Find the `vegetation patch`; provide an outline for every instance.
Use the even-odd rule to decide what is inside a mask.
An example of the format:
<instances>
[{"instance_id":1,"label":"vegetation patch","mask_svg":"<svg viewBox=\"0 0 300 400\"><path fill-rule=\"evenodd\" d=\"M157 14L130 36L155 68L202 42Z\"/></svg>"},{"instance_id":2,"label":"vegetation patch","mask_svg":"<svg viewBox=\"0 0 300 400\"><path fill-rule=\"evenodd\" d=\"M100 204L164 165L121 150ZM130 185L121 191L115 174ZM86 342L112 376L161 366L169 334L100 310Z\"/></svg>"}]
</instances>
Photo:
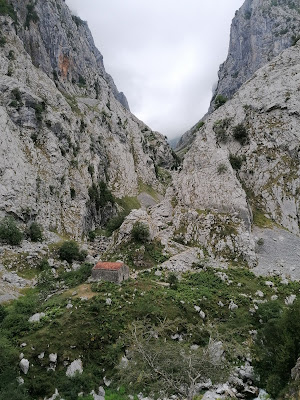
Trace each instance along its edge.
<instances>
[{"instance_id":1,"label":"vegetation patch","mask_svg":"<svg viewBox=\"0 0 300 400\"><path fill-rule=\"evenodd\" d=\"M262 379L260 386L268 385L273 390L271 375L279 376L280 387L284 387L291 365L300 350L293 345L298 342L299 303L289 309L284 303L285 298L299 291L300 284L296 282L283 286L278 278L270 278L277 289L278 301L269 300L276 291L265 284L265 278L255 276L248 269L231 268L227 270L203 269L193 273L187 273L167 287L166 282L174 282L166 271L161 271L160 276L148 271L140 273L137 279L125 281L121 286L105 282L96 283L91 286L82 282L89 276L91 266L83 265L79 271L63 272L63 279L70 289L43 302L40 301L47 280L44 272L37 288L26 292L24 297L0 308L0 359L5 368L0 369L0 395L8 393L12 399L33 399L53 395L56 387L65 400L73 400L81 391L85 397L102 384L104 376L112 380L112 385L106 395L113 399L124 399L129 394L136 394L141 389L145 395L159 386L157 376L150 382L148 378L149 369L142 358L136 357L137 365L121 372L119 363L127 350L132 350L135 328L139 342L144 347L144 339L152 332L157 332L159 338L149 337L149 346L144 350L155 350L152 354L166 354L170 349L173 355L182 354L188 355L191 344L199 346L194 358L200 366L207 358L202 356L211 340L222 340L227 361L233 366L241 362L248 356L249 331L258 330L258 339L253 346L253 355L257 371L261 371ZM19 371L20 343L28 344L21 350L30 362L28 375L22 375L25 382L22 388L15 384ZM83 363L83 374L71 379L66 376L66 365L79 357ZM257 291L262 291L267 302L254 310L254 300L258 298ZM58 353L56 370L48 370L50 353ZM46 315L37 323L29 323L28 318L37 312L42 312ZM128 383L127 377L136 375L138 368L144 379L132 380L133 384ZM174 360L174 369L181 366L181 356ZM201 318L195 305L205 312L205 319ZM175 333L181 337L181 342L170 338ZM238 306L233 312L228 308L232 302ZM221 381L219 374L218 368L212 376ZM225 363L225 372L229 372L230 366ZM174 388L169 388L169 394L175 393ZM45 358L37 358L43 352ZM81 295L89 300L80 300ZM176 372L169 377L176 378ZM22 398L18 394L22 390ZM142 385L147 381L149 385Z\"/></svg>"},{"instance_id":2,"label":"vegetation patch","mask_svg":"<svg viewBox=\"0 0 300 400\"><path fill-rule=\"evenodd\" d=\"M13 7L7 0L0 0L0 15L4 15L4 16L8 15L9 16L16 22L17 22L17 16Z\"/></svg>"},{"instance_id":3,"label":"vegetation patch","mask_svg":"<svg viewBox=\"0 0 300 400\"><path fill-rule=\"evenodd\" d=\"M137 242L144 243L148 242L150 237L149 227L145 224L141 222L136 222L133 226L131 233L132 238Z\"/></svg>"},{"instance_id":4,"label":"vegetation patch","mask_svg":"<svg viewBox=\"0 0 300 400\"><path fill-rule=\"evenodd\" d=\"M87 254L85 251L80 251L78 243L74 241L66 241L60 246L59 251L59 256L61 260L65 260L69 263L72 263L72 261L82 261L86 258Z\"/></svg>"},{"instance_id":5,"label":"vegetation patch","mask_svg":"<svg viewBox=\"0 0 300 400\"><path fill-rule=\"evenodd\" d=\"M0 239L8 244L13 245L19 245L21 242L23 238L23 234L19 228L17 226L16 222L13 217L6 217L1 220L0 225Z\"/></svg>"},{"instance_id":6,"label":"vegetation patch","mask_svg":"<svg viewBox=\"0 0 300 400\"><path fill-rule=\"evenodd\" d=\"M253 222L257 227L264 228L271 228L275 225L274 224L265 214L262 210L256 207L254 207L253 210Z\"/></svg>"},{"instance_id":7,"label":"vegetation patch","mask_svg":"<svg viewBox=\"0 0 300 400\"><path fill-rule=\"evenodd\" d=\"M229 160L229 161L233 169L237 171L241 169L243 163L243 159L242 157L231 154L230 153Z\"/></svg>"},{"instance_id":8,"label":"vegetation patch","mask_svg":"<svg viewBox=\"0 0 300 400\"><path fill-rule=\"evenodd\" d=\"M226 103L228 99L224 96L220 94L218 95L217 95L214 101L215 107L217 109Z\"/></svg>"},{"instance_id":9,"label":"vegetation patch","mask_svg":"<svg viewBox=\"0 0 300 400\"><path fill-rule=\"evenodd\" d=\"M35 5L36 3L31 2L26 6L27 10L27 13L25 22L24 26L25 28L29 28L31 22L36 23L39 21L39 18L35 9Z\"/></svg>"},{"instance_id":10,"label":"vegetation patch","mask_svg":"<svg viewBox=\"0 0 300 400\"><path fill-rule=\"evenodd\" d=\"M28 231L28 235L30 239L34 242L41 242L43 239L43 231L41 226L35 222L34 222L29 226Z\"/></svg>"},{"instance_id":11,"label":"vegetation patch","mask_svg":"<svg viewBox=\"0 0 300 400\"><path fill-rule=\"evenodd\" d=\"M159 198L158 193L154 190L152 186L143 182L144 181L139 180L139 188L138 186L139 193L143 193L144 192L148 194L152 197L157 201L159 200Z\"/></svg>"},{"instance_id":12,"label":"vegetation patch","mask_svg":"<svg viewBox=\"0 0 300 400\"><path fill-rule=\"evenodd\" d=\"M240 143L242 145L244 145L248 143L249 141L249 136L248 131L244 125L245 124L239 124L233 127L233 135L234 139Z\"/></svg>"},{"instance_id":13,"label":"vegetation patch","mask_svg":"<svg viewBox=\"0 0 300 400\"><path fill-rule=\"evenodd\" d=\"M228 136L227 131L230 125L231 121L231 119L229 118L224 118L226 119L216 121L213 126L213 129L215 133L216 137L218 143L226 143L228 139Z\"/></svg>"}]
</instances>

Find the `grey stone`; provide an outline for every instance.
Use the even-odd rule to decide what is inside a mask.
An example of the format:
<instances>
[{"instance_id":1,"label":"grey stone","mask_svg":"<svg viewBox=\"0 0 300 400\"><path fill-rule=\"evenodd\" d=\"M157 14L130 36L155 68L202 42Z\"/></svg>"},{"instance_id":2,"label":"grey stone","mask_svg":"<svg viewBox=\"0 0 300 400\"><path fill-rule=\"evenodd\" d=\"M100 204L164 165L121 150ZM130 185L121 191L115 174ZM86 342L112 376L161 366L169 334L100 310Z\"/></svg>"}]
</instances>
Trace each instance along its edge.
<instances>
[{"instance_id":1,"label":"grey stone","mask_svg":"<svg viewBox=\"0 0 300 400\"><path fill-rule=\"evenodd\" d=\"M287 305L292 305L296 299L297 297L298 296L291 294L293 295L288 296L287 298L286 296L285 303Z\"/></svg>"},{"instance_id":2,"label":"grey stone","mask_svg":"<svg viewBox=\"0 0 300 400\"><path fill-rule=\"evenodd\" d=\"M261 67L266 64L285 49L291 46L291 36L293 35L295 23L300 23L300 18L298 13L283 2L274 7L271 2L265 2L262 0L246 0L242 6L237 12L232 22L228 56L225 62L220 66L218 84L214 96L220 94L230 98L240 87L244 83ZM213 103L210 109L213 110ZM243 56L247 53L247 57Z\"/></svg>"},{"instance_id":3,"label":"grey stone","mask_svg":"<svg viewBox=\"0 0 300 400\"><path fill-rule=\"evenodd\" d=\"M234 310L238 309L238 305L236 304L232 301L231 301L228 308L229 308L230 311L234 311Z\"/></svg>"},{"instance_id":4,"label":"grey stone","mask_svg":"<svg viewBox=\"0 0 300 400\"><path fill-rule=\"evenodd\" d=\"M26 375L28 373L29 369L29 360L28 360L24 358L20 361L19 365L22 372Z\"/></svg>"},{"instance_id":5,"label":"grey stone","mask_svg":"<svg viewBox=\"0 0 300 400\"><path fill-rule=\"evenodd\" d=\"M70 377L74 377L78 372L78 374L82 374L83 372L83 368L82 361L79 359L75 360L68 366L66 373L66 376Z\"/></svg>"},{"instance_id":6,"label":"grey stone","mask_svg":"<svg viewBox=\"0 0 300 400\"><path fill-rule=\"evenodd\" d=\"M36 322L40 322L41 318L43 318L45 315L45 313L41 312L42 313L37 313L31 316L28 321L32 323Z\"/></svg>"},{"instance_id":7,"label":"grey stone","mask_svg":"<svg viewBox=\"0 0 300 400\"><path fill-rule=\"evenodd\" d=\"M57 353L52 353L50 354L49 355L49 361L52 363L56 363L57 361Z\"/></svg>"}]
</instances>

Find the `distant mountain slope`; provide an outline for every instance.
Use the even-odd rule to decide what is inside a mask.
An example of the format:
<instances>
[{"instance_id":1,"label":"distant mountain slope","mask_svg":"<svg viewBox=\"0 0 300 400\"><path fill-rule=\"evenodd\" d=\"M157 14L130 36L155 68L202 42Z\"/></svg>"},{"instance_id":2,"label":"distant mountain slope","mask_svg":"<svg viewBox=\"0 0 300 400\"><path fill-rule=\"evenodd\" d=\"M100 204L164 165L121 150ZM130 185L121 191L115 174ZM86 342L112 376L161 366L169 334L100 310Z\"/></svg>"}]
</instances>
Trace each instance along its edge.
<instances>
[{"instance_id":1,"label":"distant mountain slope","mask_svg":"<svg viewBox=\"0 0 300 400\"><path fill-rule=\"evenodd\" d=\"M226 61L221 65L218 73L219 79L209 109L209 114L217 108L215 102L218 95L223 96L223 101L231 97L247 80L251 78L256 71L271 60L285 49L293 45L300 37L300 6L299 1L293 0L288 1L284 0L245 0L244 4L236 13L232 21L230 39L228 54ZM176 146L176 151L179 155L183 156L191 145L193 143L196 125L183 135Z\"/></svg>"},{"instance_id":2,"label":"distant mountain slope","mask_svg":"<svg viewBox=\"0 0 300 400\"><path fill-rule=\"evenodd\" d=\"M107 190L111 190L116 197L136 196L150 186L160 193L162 187L157 177L159 166L171 168L175 161L170 148L163 136L154 132L129 112L125 96L119 93L111 78L105 71L101 54L96 48L87 25L77 17L72 16L64 1L39 0L34 2L7 1L7 7L0 18L1 34L0 61L0 122L1 126L0 147L0 215L12 214L25 223L36 220L47 229L51 229L77 236L104 223L116 213L118 207L111 202Z\"/></svg>"},{"instance_id":3,"label":"distant mountain slope","mask_svg":"<svg viewBox=\"0 0 300 400\"><path fill-rule=\"evenodd\" d=\"M240 86L250 78L257 70L294 43L300 36L300 6L299 1L293 0L246 0L242 7L238 10L232 22L228 55L226 60L220 67L218 84L214 94L214 99L219 94L229 98L233 95Z\"/></svg>"}]
</instances>

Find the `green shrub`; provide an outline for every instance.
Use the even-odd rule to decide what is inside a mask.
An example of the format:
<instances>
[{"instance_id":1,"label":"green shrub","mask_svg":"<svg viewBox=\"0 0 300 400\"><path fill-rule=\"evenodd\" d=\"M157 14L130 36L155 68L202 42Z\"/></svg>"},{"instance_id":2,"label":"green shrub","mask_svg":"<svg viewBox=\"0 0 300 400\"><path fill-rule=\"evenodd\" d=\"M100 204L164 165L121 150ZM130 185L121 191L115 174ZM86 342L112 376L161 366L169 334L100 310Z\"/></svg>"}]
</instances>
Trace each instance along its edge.
<instances>
[{"instance_id":1,"label":"green shrub","mask_svg":"<svg viewBox=\"0 0 300 400\"><path fill-rule=\"evenodd\" d=\"M10 50L8 55L8 59L11 61L15 60L15 55L13 50Z\"/></svg>"},{"instance_id":2,"label":"green shrub","mask_svg":"<svg viewBox=\"0 0 300 400\"><path fill-rule=\"evenodd\" d=\"M38 264L37 268L42 271L49 270L50 268L50 266L47 259L45 257L44 260L43 258L39 264Z\"/></svg>"},{"instance_id":3,"label":"green shrub","mask_svg":"<svg viewBox=\"0 0 300 400\"><path fill-rule=\"evenodd\" d=\"M91 274L91 270L93 266L90 264L84 263L86 264L81 265L81 266L78 270L64 273L62 276L62 278L66 284L70 287L74 287L84 282L89 278Z\"/></svg>"},{"instance_id":4,"label":"green shrub","mask_svg":"<svg viewBox=\"0 0 300 400\"><path fill-rule=\"evenodd\" d=\"M99 209L107 205L107 203L111 203L112 205L116 202L115 201L114 197L104 181L101 181L97 184L93 183L92 185L88 190L89 197L91 202L94 203L96 210L99 211Z\"/></svg>"},{"instance_id":5,"label":"green shrub","mask_svg":"<svg viewBox=\"0 0 300 400\"><path fill-rule=\"evenodd\" d=\"M18 102L22 101L21 100L21 93L19 89L17 88L16 88L12 90L11 93L14 99Z\"/></svg>"},{"instance_id":6,"label":"green shrub","mask_svg":"<svg viewBox=\"0 0 300 400\"><path fill-rule=\"evenodd\" d=\"M220 94L218 95L217 95L214 101L215 107L216 109L220 107L226 103L227 102L227 98L224 96Z\"/></svg>"},{"instance_id":7,"label":"green shrub","mask_svg":"<svg viewBox=\"0 0 300 400\"><path fill-rule=\"evenodd\" d=\"M230 119L228 118L224 118L226 119L216 121L213 126L213 129L216 135L216 138L219 143L226 143L228 138L227 132L227 128L228 130L230 123Z\"/></svg>"},{"instance_id":8,"label":"green shrub","mask_svg":"<svg viewBox=\"0 0 300 400\"><path fill-rule=\"evenodd\" d=\"M243 162L242 158L238 156L236 156L232 154L230 154L229 160L231 165L234 170L240 170Z\"/></svg>"},{"instance_id":9,"label":"green shrub","mask_svg":"<svg viewBox=\"0 0 300 400\"><path fill-rule=\"evenodd\" d=\"M227 167L226 165L222 163L223 164L219 164L217 169L218 173L218 174L222 174L226 172L227 171Z\"/></svg>"},{"instance_id":10,"label":"green shrub","mask_svg":"<svg viewBox=\"0 0 300 400\"><path fill-rule=\"evenodd\" d=\"M59 249L59 255L62 260L66 260L69 263L73 263L71 262L75 260L82 261L86 258L86 252L82 251L80 251L78 243L74 241L65 241L61 246Z\"/></svg>"},{"instance_id":11,"label":"green shrub","mask_svg":"<svg viewBox=\"0 0 300 400\"><path fill-rule=\"evenodd\" d=\"M76 195L76 192L74 188L70 188L70 195L72 200L75 199Z\"/></svg>"},{"instance_id":12,"label":"green shrub","mask_svg":"<svg viewBox=\"0 0 300 400\"><path fill-rule=\"evenodd\" d=\"M120 228L120 227L124 221L127 215L128 214L124 212L119 214L115 217L110 219L106 225L106 227L105 227L109 235L111 235L116 229Z\"/></svg>"},{"instance_id":13,"label":"green shrub","mask_svg":"<svg viewBox=\"0 0 300 400\"><path fill-rule=\"evenodd\" d=\"M30 3L26 6L27 8L27 13L25 22L24 26L25 28L29 28L30 24L31 21L35 23L37 23L39 20L39 18L35 10L35 4L31 3Z\"/></svg>"},{"instance_id":14,"label":"green shrub","mask_svg":"<svg viewBox=\"0 0 300 400\"><path fill-rule=\"evenodd\" d=\"M249 141L248 132L246 128L243 124L237 124L233 129L233 135L234 139L238 141L241 145L245 145Z\"/></svg>"},{"instance_id":15,"label":"green shrub","mask_svg":"<svg viewBox=\"0 0 300 400\"><path fill-rule=\"evenodd\" d=\"M46 109L46 105L45 102L40 102L42 103L36 103L33 105L33 109L34 108L37 121L41 122L43 118L43 111L44 113Z\"/></svg>"},{"instance_id":16,"label":"green shrub","mask_svg":"<svg viewBox=\"0 0 300 400\"><path fill-rule=\"evenodd\" d=\"M195 133L205 125L205 122L203 121L199 121L195 126L192 131L194 133Z\"/></svg>"},{"instance_id":17,"label":"green shrub","mask_svg":"<svg viewBox=\"0 0 300 400\"><path fill-rule=\"evenodd\" d=\"M149 229L147 225L141 222L136 222L133 226L131 233L132 238L135 240L135 241L144 243L148 241L150 236L150 234Z\"/></svg>"},{"instance_id":18,"label":"green shrub","mask_svg":"<svg viewBox=\"0 0 300 400\"><path fill-rule=\"evenodd\" d=\"M14 9L12 5L10 4L8 4L7 0L0 0L0 15L7 15L11 17L15 22L17 21L17 17Z\"/></svg>"},{"instance_id":19,"label":"green shrub","mask_svg":"<svg viewBox=\"0 0 300 400\"><path fill-rule=\"evenodd\" d=\"M171 290L172 289L177 290L178 286L178 280L177 276L174 273L170 273L168 277L167 281L170 285Z\"/></svg>"},{"instance_id":20,"label":"green shrub","mask_svg":"<svg viewBox=\"0 0 300 400\"><path fill-rule=\"evenodd\" d=\"M78 84L79 87L85 87L86 85L86 79L81 75L79 75Z\"/></svg>"},{"instance_id":21,"label":"green shrub","mask_svg":"<svg viewBox=\"0 0 300 400\"><path fill-rule=\"evenodd\" d=\"M253 348L254 358L253 362L256 371L259 375L261 380L261 384L273 398L277 398L278 394L287 384L290 378L291 369L295 366L297 360L300 355L300 304L297 300L293 305L287 308L282 313L280 305L276 302L260 306L258 312L261 316L264 323L262 327L258 332L258 336Z\"/></svg>"},{"instance_id":22,"label":"green shrub","mask_svg":"<svg viewBox=\"0 0 300 400\"><path fill-rule=\"evenodd\" d=\"M3 305L0 304L0 325L1 323L7 314L7 312Z\"/></svg>"},{"instance_id":23,"label":"green shrub","mask_svg":"<svg viewBox=\"0 0 300 400\"><path fill-rule=\"evenodd\" d=\"M89 231L88 233L88 237L90 242L94 242L95 238L96 238L96 234L95 231Z\"/></svg>"},{"instance_id":24,"label":"green shrub","mask_svg":"<svg viewBox=\"0 0 300 400\"><path fill-rule=\"evenodd\" d=\"M4 47L6 43L6 38L4 36L0 35L0 47Z\"/></svg>"},{"instance_id":25,"label":"green shrub","mask_svg":"<svg viewBox=\"0 0 300 400\"><path fill-rule=\"evenodd\" d=\"M21 243L23 236L22 232L19 230L13 217L4 217L0 223L0 240L2 240L7 243L11 245L18 245Z\"/></svg>"},{"instance_id":26,"label":"green shrub","mask_svg":"<svg viewBox=\"0 0 300 400\"><path fill-rule=\"evenodd\" d=\"M28 232L30 239L34 242L42 241L43 239L43 231L40 225L35 222L33 222L30 226Z\"/></svg>"}]
</instances>

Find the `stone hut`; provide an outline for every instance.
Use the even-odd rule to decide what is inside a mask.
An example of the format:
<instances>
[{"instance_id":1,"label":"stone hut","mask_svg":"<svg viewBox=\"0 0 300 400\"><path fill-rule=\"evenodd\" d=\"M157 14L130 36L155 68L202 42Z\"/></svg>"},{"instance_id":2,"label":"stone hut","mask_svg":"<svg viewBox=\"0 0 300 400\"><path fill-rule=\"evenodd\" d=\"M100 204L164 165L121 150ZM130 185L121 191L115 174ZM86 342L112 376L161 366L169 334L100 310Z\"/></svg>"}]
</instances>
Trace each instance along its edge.
<instances>
[{"instance_id":1,"label":"stone hut","mask_svg":"<svg viewBox=\"0 0 300 400\"><path fill-rule=\"evenodd\" d=\"M99 262L92 268L92 278L95 280L101 280L116 283L120 283L125 280L129 278L129 267L122 262Z\"/></svg>"}]
</instances>

